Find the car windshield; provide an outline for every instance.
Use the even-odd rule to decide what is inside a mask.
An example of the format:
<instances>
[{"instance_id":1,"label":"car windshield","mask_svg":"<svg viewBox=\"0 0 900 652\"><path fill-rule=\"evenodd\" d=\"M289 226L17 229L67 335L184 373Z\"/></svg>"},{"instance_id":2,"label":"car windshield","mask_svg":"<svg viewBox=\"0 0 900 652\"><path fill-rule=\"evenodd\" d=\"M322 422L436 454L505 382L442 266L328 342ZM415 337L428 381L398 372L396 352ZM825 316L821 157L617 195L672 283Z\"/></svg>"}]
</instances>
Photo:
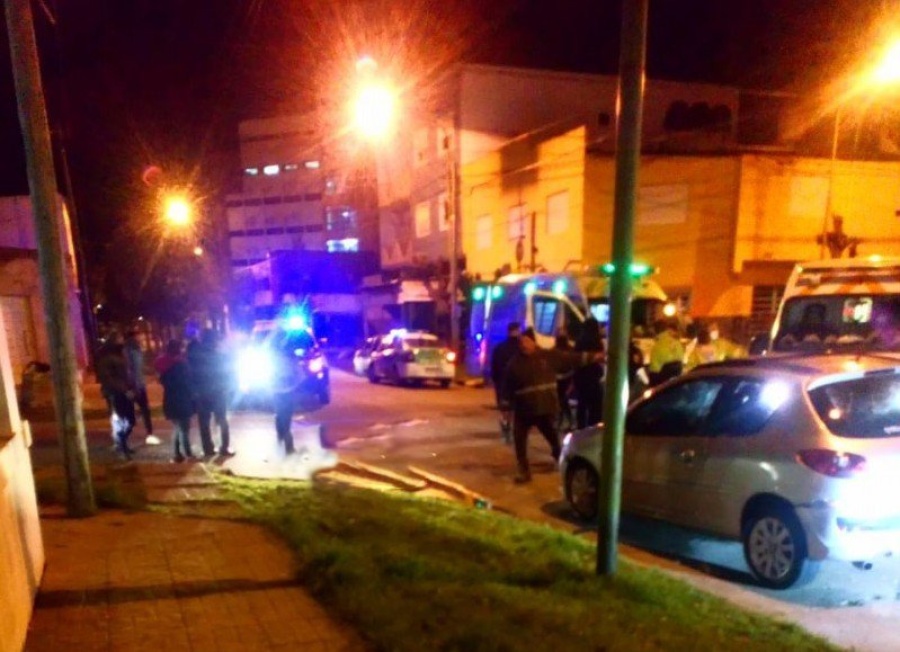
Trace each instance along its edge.
<instances>
[{"instance_id":1,"label":"car windshield","mask_svg":"<svg viewBox=\"0 0 900 652\"><path fill-rule=\"evenodd\" d=\"M780 327L774 342L774 350L779 351L816 350L846 346L864 346L882 350L900 350L900 296L891 294L852 295L846 294L795 297L787 300L782 311Z\"/></svg>"},{"instance_id":2,"label":"car windshield","mask_svg":"<svg viewBox=\"0 0 900 652\"><path fill-rule=\"evenodd\" d=\"M819 416L831 432L838 436L852 438L887 438L900 436L900 373L880 373L836 382L816 387L809 391L810 398Z\"/></svg>"}]
</instances>

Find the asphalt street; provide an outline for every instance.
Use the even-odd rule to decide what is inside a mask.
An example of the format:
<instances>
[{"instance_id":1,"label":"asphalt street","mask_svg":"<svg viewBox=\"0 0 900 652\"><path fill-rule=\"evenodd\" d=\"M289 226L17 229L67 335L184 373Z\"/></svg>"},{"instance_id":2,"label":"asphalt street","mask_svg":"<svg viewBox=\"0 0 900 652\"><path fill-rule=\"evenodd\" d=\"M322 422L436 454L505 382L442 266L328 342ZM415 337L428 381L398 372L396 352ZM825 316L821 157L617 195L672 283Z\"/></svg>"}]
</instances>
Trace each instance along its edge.
<instances>
[{"instance_id":1,"label":"asphalt street","mask_svg":"<svg viewBox=\"0 0 900 652\"><path fill-rule=\"evenodd\" d=\"M461 483L490 498L497 508L592 538L596 524L578 522L563 502L559 479L545 442L535 433L530 440L530 456L535 481L522 487L512 482L515 466L511 447L501 439L491 389L456 386L450 388L377 385L343 371L332 369L332 403L324 407L313 407L295 416L295 432L304 430L303 425L321 427L323 441L341 460L366 462L402 474L412 465ZM886 559L876 563L871 571L863 571L841 562L823 562L817 576L808 585L783 591L772 591L756 586L746 569L739 544L717 540L670 526L624 517L621 535L624 553L642 563L667 567L705 588L711 587L748 606L780 614L841 644L864 650L900 650L895 624L900 616L900 559ZM231 418L232 438L237 457L267 458L274 447L274 428L271 415L250 411L234 413ZM107 459L111 456L107 423L99 411L93 411L87 427L92 458ZM34 458L37 465L51 463L58 459L55 434L51 424L35 424ZM168 446L139 446L137 460L167 458ZM157 429L164 442L169 442L169 426L157 420ZM133 435L137 443L144 438L140 424Z\"/></svg>"}]
</instances>

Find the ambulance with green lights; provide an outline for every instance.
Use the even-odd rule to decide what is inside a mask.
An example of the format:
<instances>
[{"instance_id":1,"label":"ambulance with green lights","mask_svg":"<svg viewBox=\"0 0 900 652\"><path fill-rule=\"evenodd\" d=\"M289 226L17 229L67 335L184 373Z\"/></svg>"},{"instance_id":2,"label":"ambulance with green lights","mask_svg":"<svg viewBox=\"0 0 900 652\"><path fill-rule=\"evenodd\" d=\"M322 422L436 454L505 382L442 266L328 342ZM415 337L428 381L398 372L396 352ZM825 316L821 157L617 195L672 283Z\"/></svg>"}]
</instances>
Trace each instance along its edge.
<instances>
[{"instance_id":1,"label":"ambulance with green lights","mask_svg":"<svg viewBox=\"0 0 900 652\"><path fill-rule=\"evenodd\" d=\"M610 276L615 269L611 264L570 267L560 273L531 273L507 275L490 284L477 284L471 289L469 329L467 334L466 369L473 376L488 376L492 349L507 337L507 327L510 322L517 322L526 327L534 328L538 345L548 349L554 347L557 333L564 332L572 339L576 339L586 318L593 315L605 328L609 321L609 302ZM649 278L656 270L646 265L636 263L632 265L633 291L631 323L649 335L655 321L667 314L674 314L674 306L668 302L666 294L656 282ZM636 338L646 357L652 344L652 338Z\"/></svg>"}]
</instances>

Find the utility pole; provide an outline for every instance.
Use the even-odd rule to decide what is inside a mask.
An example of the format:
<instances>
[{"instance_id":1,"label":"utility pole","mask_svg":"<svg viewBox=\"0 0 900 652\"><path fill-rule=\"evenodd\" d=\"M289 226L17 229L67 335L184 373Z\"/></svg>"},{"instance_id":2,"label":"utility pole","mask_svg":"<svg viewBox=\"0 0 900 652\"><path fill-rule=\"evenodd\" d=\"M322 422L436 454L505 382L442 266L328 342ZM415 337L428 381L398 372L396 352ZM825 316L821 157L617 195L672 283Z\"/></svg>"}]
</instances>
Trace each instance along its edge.
<instances>
[{"instance_id":1,"label":"utility pole","mask_svg":"<svg viewBox=\"0 0 900 652\"><path fill-rule=\"evenodd\" d=\"M65 261L63 256L61 232L62 218L55 177L49 127L44 100L30 0L4 0L20 123L25 147L27 171L31 193L46 326L49 344L55 404L60 431L60 440L67 483L68 513L73 516L88 516L96 511L86 443L72 325L69 309Z\"/></svg>"},{"instance_id":2,"label":"utility pole","mask_svg":"<svg viewBox=\"0 0 900 652\"><path fill-rule=\"evenodd\" d=\"M456 126L452 135L446 137L445 148L447 159L447 192L448 196L447 207L450 231L449 280L448 284L450 327L450 346L453 351L459 352L460 342L460 309L457 297L459 288L459 243L460 235L458 174L456 162L457 145L456 140Z\"/></svg>"},{"instance_id":3,"label":"utility pole","mask_svg":"<svg viewBox=\"0 0 900 652\"><path fill-rule=\"evenodd\" d=\"M648 0L623 0L619 84L619 114L617 118L615 194L612 257L614 268L611 280L610 307L610 330L608 342L608 361L604 415L605 430L603 440L600 476L597 574L610 576L616 573L625 415L628 401L628 370L632 281L630 273L633 260L634 228L640 157Z\"/></svg>"}]
</instances>

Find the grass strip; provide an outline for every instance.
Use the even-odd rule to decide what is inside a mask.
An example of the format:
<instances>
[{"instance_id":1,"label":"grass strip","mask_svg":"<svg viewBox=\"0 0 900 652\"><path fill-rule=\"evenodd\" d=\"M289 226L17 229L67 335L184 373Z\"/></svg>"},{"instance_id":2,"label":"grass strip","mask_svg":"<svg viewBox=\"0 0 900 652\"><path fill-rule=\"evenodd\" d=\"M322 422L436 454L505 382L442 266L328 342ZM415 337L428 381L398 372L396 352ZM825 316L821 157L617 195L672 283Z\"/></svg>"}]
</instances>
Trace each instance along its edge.
<instances>
[{"instance_id":1,"label":"grass strip","mask_svg":"<svg viewBox=\"0 0 900 652\"><path fill-rule=\"evenodd\" d=\"M378 651L444 651L487 652L555 650L622 652L702 650L778 651L838 650L794 625L752 614L655 570L642 568L623 560L616 578L599 578L594 575L595 547L583 538L493 512L474 510L446 502L339 486L223 479L223 488L253 520L277 531L296 550L302 578L315 596L366 635Z\"/></svg>"}]
</instances>

